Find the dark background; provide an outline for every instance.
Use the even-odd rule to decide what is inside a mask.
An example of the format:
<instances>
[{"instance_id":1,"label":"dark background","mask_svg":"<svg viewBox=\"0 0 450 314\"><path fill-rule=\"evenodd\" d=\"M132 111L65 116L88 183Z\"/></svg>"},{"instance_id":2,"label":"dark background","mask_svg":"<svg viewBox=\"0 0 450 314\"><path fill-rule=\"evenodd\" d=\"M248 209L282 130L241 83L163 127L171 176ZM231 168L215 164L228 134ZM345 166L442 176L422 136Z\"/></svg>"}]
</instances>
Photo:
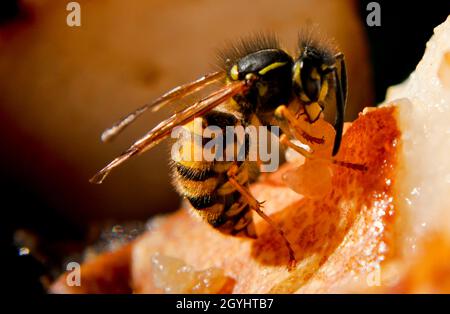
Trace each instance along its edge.
<instances>
[{"instance_id":1,"label":"dark background","mask_svg":"<svg viewBox=\"0 0 450 314\"><path fill-rule=\"evenodd\" d=\"M376 101L380 102L384 99L386 88L402 81L412 72L424 53L426 43L433 33L433 28L443 22L450 13L450 3L447 1L379 1L381 8L381 27L366 27L371 51L375 85ZM360 10L364 17L365 15L367 4L372 1L360 1Z\"/></svg>"},{"instance_id":2,"label":"dark background","mask_svg":"<svg viewBox=\"0 0 450 314\"><path fill-rule=\"evenodd\" d=\"M7 164L1 164L0 169L0 184L2 211L0 238L2 242L2 262L7 264L1 268L3 272L4 286L11 291L21 292L44 293L44 289L38 279L42 274L48 274L50 269L58 269L62 258L67 250L72 252L81 251L83 244L91 240L87 230L79 225L72 222L59 211L49 205L27 182L23 182L9 173ZM369 40L373 66L376 97L377 102L383 101L387 87L402 81L411 73L423 54L427 40L431 37L434 27L444 21L450 12L450 5L448 1L394 1L378 1L381 6L381 27L365 27ZM29 230L40 238L42 242L51 244L42 249L43 255L38 259L31 255L19 256L17 247L14 243L14 233L18 228ZM21 18L25 13L21 11L19 1L9 0L2 0L0 4L0 27ZM366 5L371 1L360 1L360 11L363 19L367 16ZM22 210L10 210L10 204L14 204L14 208ZM48 223L57 220L57 224Z\"/></svg>"}]
</instances>

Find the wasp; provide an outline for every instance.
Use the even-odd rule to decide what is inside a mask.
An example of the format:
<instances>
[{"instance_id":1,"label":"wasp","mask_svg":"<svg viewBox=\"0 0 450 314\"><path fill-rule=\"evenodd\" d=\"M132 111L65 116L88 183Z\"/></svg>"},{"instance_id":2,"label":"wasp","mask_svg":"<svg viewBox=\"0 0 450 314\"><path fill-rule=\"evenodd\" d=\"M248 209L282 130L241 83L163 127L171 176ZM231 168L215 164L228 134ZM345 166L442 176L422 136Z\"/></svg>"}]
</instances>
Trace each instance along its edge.
<instances>
[{"instance_id":1,"label":"wasp","mask_svg":"<svg viewBox=\"0 0 450 314\"><path fill-rule=\"evenodd\" d=\"M308 158L315 159L314 153L292 143L293 139L322 144L324 139L315 137L304 131L297 120L305 119L309 124L313 124L322 117L330 95L334 94L336 109L336 114L334 123L335 135L332 151L327 159L334 163L342 166L361 170L361 165L335 160L334 156L338 153L342 137L347 90L347 78L344 55L310 35L299 37L298 52L294 58L280 47L277 37L272 34L259 34L249 39L243 39L221 53L221 68L194 81L174 88L160 97L126 116L102 134L102 140L107 141L113 138L138 117L149 109L154 112L189 96L195 96L214 84L219 83L219 87L204 97L178 111L155 127L95 175L90 181L94 183L101 183L111 171L132 157L149 150L169 136L175 127L183 126L192 131L192 124L195 117L200 117L204 125L216 125L222 128L228 125L251 125L256 124L264 126L279 125L282 132L281 142L294 149ZM289 266L290 270L296 263L295 254L282 229L276 224L262 211L262 203L255 199L249 189L251 163L247 160L241 161L172 161L173 167L174 185L179 194L190 202L195 212L214 228L225 234L250 238L257 238L252 214L253 210L276 230L285 243L289 256ZM186 145L195 145L187 139Z\"/></svg>"}]
</instances>

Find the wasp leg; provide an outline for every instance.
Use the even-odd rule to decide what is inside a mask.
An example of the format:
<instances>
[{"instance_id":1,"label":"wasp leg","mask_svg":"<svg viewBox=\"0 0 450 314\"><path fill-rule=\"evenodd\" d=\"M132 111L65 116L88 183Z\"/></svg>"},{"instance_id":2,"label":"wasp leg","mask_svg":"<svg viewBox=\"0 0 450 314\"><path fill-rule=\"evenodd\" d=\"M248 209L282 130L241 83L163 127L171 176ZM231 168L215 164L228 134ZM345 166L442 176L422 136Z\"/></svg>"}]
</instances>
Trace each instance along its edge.
<instances>
[{"instance_id":1,"label":"wasp leg","mask_svg":"<svg viewBox=\"0 0 450 314\"><path fill-rule=\"evenodd\" d=\"M280 105L275 111L275 117L280 123L280 127L284 133L290 134L293 132L294 138L302 138L309 142L319 144L324 144L325 141L324 138L319 138L312 135L306 132L302 127L298 121L295 114L289 109L284 105Z\"/></svg>"},{"instance_id":2,"label":"wasp leg","mask_svg":"<svg viewBox=\"0 0 450 314\"><path fill-rule=\"evenodd\" d=\"M296 264L295 254L292 248L290 243L286 237L284 231L268 216L261 210L262 204L265 202L260 202L254 198L248 188L239 183L236 179L236 174L238 170L238 165L234 164L227 173L230 184L234 186L241 194L246 200L252 210L253 210L262 218L274 228L282 238L284 241L289 254L289 258L288 269L289 271L293 270Z\"/></svg>"},{"instance_id":3,"label":"wasp leg","mask_svg":"<svg viewBox=\"0 0 450 314\"><path fill-rule=\"evenodd\" d=\"M322 160L331 162L333 164L355 170L364 171L368 170L367 169L367 168L364 164L360 164L342 161L331 158L318 157L309 152L303 148L298 146L287 138L286 134L283 134L280 138L280 143L289 147L300 154L307 158L311 160Z\"/></svg>"},{"instance_id":4,"label":"wasp leg","mask_svg":"<svg viewBox=\"0 0 450 314\"><path fill-rule=\"evenodd\" d=\"M298 146L288 139L288 135L291 137L297 138L301 137L307 139L304 135L299 122L295 118L295 116L286 106L282 105L276 109L275 114L276 119L280 122L279 124L284 134L280 138L281 144L285 145L291 148L295 151L307 158L311 160L321 160L328 161L332 163L337 165L355 170L366 171L367 169L366 165L353 163L337 160L333 158L328 158L314 155L313 152L308 151L305 149Z\"/></svg>"}]
</instances>

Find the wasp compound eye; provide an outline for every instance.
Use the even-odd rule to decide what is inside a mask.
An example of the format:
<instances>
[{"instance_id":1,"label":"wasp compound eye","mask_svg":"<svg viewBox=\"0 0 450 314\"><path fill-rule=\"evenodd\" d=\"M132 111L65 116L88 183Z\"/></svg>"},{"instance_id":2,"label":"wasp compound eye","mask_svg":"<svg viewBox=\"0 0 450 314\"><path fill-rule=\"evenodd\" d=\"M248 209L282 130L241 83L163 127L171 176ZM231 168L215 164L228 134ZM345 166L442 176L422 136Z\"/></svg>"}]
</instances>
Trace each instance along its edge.
<instances>
[{"instance_id":1,"label":"wasp compound eye","mask_svg":"<svg viewBox=\"0 0 450 314\"><path fill-rule=\"evenodd\" d=\"M293 84L295 93L300 97L300 99L306 102L314 101L318 101L320 97L322 86L322 75L318 67L314 63L314 61L307 58L301 58L295 62L293 69Z\"/></svg>"}]
</instances>

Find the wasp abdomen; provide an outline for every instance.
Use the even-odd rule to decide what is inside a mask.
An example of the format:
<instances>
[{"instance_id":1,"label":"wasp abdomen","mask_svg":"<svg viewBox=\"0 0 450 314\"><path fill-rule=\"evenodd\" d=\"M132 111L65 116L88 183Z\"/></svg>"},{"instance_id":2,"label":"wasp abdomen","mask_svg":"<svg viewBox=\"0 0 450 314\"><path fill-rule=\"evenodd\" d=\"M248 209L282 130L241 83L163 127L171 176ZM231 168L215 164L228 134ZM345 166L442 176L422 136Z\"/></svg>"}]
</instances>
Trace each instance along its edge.
<instances>
[{"instance_id":1,"label":"wasp abdomen","mask_svg":"<svg viewBox=\"0 0 450 314\"><path fill-rule=\"evenodd\" d=\"M193 161L180 160L178 161L173 161L173 170L174 184L179 194L187 199L193 207L194 211L198 214L212 226L222 232L228 234L255 238L256 236L250 207L242 196L228 181L228 171L234 164L239 166L237 174L234 175L242 185L248 186L248 165L247 161L231 161L219 160L205 161L207 160ZM203 117L203 125L209 125L224 126L235 125L240 123L233 114L219 111L214 111L209 115ZM192 136L187 138L181 146L194 148L198 145L197 149L203 149L205 141L193 141L195 134ZM193 127L187 125L186 128L193 132ZM223 145L235 145L234 142Z\"/></svg>"}]
</instances>

